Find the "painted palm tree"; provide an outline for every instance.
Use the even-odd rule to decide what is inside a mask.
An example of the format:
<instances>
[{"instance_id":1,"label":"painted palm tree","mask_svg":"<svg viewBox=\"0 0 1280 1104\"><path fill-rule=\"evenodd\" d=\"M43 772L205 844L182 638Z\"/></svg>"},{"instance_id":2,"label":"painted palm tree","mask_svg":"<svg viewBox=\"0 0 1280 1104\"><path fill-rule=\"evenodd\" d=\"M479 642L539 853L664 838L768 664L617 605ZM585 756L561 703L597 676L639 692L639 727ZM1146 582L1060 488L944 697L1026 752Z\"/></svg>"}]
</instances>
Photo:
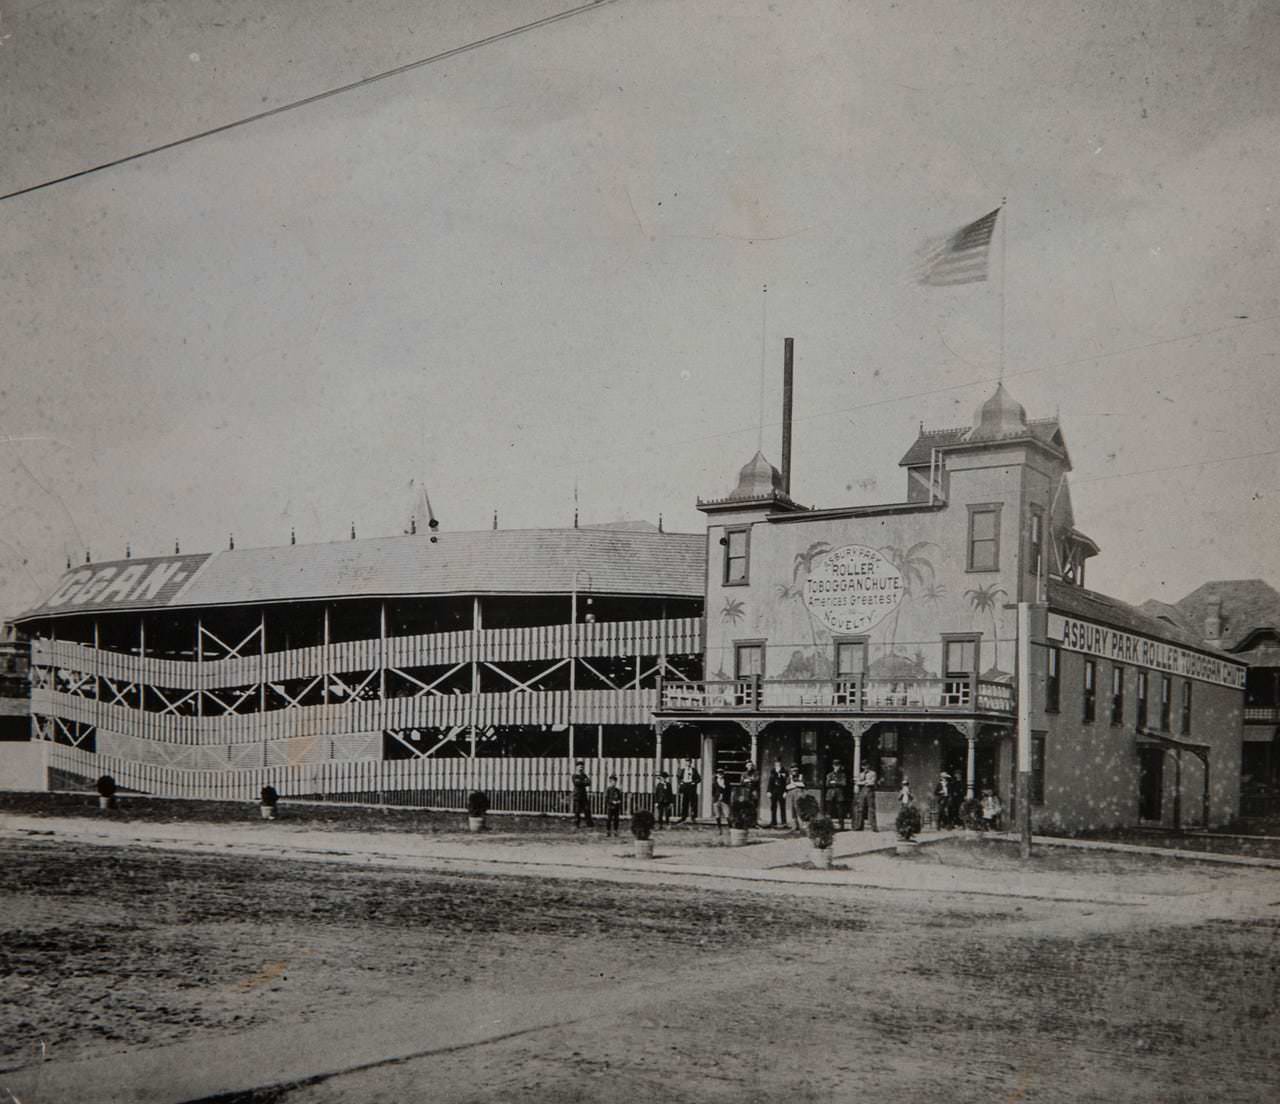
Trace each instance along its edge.
<instances>
[{"instance_id":1,"label":"painted palm tree","mask_svg":"<svg viewBox=\"0 0 1280 1104\"><path fill-rule=\"evenodd\" d=\"M993 665L996 670L1000 671L999 642L999 632L996 614L1001 598L1007 599L1008 595L1004 588L993 585L983 586L965 591L965 596L976 614L988 613L992 620L994 657Z\"/></svg>"},{"instance_id":2,"label":"painted palm tree","mask_svg":"<svg viewBox=\"0 0 1280 1104\"><path fill-rule=\"evenodd\" d=\"M720 613L720 619L722 624L734 626L745 616L745 606L742 600L726 597ZM725 670L727 658L728 640L726 636L722 635L721 652L721 667L717 674L718 678L726 681L729 677Z\"/></svg>"},{"instance_id":3,"label":"painted palm tree","mask_svg":"<svg viewBox=\"0 0 1280 1104\"><path fill-rule=\"evenodd\" d=\"M895 610L889 644L891 652L895 649L902 603L913 596L913 587L925 588L926 596L932 588L940 595L945 588L938 588L933 563L921 553L928 547L939 547L932 541L921 541L904 548L890 545L881 547L879 551L898 571L903 581L902 600Z\"/></svg>"},{"instance_id":4,"label":"painted palm tree","mask_svg":"<svg viewBox=\"0 0 1280 1104\"><path fill-rule=\"evenodd\" d=\"M816 561L831 551L831 545L825 541L816 541L803 550L796 553L793 562L793 576L790 584L779 584L776 589L780 599L797 601L802 605L809 623L812 643L816 662L819 647L818 632L818 625L804 600L804 585Z\"/></svg>"}]
</instances>

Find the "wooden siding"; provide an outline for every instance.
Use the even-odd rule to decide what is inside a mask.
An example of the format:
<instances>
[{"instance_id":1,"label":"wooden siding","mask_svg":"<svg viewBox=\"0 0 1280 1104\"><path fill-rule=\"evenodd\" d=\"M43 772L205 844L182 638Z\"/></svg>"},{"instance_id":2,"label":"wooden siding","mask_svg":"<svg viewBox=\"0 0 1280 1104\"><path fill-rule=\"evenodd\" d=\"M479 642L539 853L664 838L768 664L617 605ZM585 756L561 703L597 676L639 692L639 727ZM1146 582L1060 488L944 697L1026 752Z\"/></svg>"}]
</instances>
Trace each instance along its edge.
<instances>
[{"instance_id":1,"label":"wooden siding","mask_svg":"<svg viewBox=\"0 0 1280 1104\"><path fill-rule=\"evenodd\" d=\"M648 725L657 703L657 689L644 689L482 693L365 700L237 714L198 717L145 711L45 688L32 690L31 713L94 725L106 730L174 744L217 745L409 728L447 728L456 726L604 724L615 725Z\"/></svg>"},{"instance_id":2,"label":"wooden siding","mask_svg":"<svg viewBox=\"0 0 1280 1104\"><path fill-rule=\"evenodd\" d=\"M204 661L170 660L112 651L72 642L37 639L32 642L32 666L53 668L175 690L208 690L379 669L449 666L461 663L543 661L573 657L701 655L701 619L683 618L441 633L387 638L385 645L378 638Z\"/></svg>"},{"instance_id":3,"label":"wooden siding","mask_svg":"<svg viewBox=\"0 0 1280 1104\"><path fill-rule=\"evenodd\" d=\"M273 785L285 800L292 797L463 810L468 792L478 789L488 793L494 811L570 812L572 763L564 759L519 758L505 759L332 760L312 762L277 762L234 770L210 770L142 762L51 743L48 747L48 767L91 780L109 773L121 788L159 796L257 802L262 786ZM653 787L659 769L674 771L675 763L642 758L586 759L586 769L592 780L593 807L600 813L608 777L616 774L627 799L626 812L650 807Z\"/></svg>"}]
</instances>

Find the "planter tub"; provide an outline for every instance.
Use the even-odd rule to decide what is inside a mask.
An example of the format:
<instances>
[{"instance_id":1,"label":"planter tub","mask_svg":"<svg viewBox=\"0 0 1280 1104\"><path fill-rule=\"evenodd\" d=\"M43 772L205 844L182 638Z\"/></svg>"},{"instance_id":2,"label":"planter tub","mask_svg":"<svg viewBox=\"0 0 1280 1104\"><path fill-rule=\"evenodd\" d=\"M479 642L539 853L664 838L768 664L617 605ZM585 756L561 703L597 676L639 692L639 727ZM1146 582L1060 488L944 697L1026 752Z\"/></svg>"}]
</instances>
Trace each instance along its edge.
<instances>
[{"instance_id":1,"label":"planter tub","mask_svg":"<svg viewBox=\"0 0 1280 1104\"><path fill-rule=\"evenodd\" d=\"M912 840L905 840L899 839L896 843L896 854L909 856L917 854L917 850L919 846L918 841Z\"/></svg>"},{"instance_id":2,"label":"planter tub","mask_svg":"<svg viewBox=\"0 0 1280 1104\"><path fill-rule=\"evenodd\" d=\"M105 811L109 810L112 806L114 798L102 796L98 796L98 801L100 810Z\"/></svg>"},{"instance_id":3,"label":"planter tub","mask_svg":"<svg viewBox=\"0 0 1280 1104\"><path fill-rule=\"evenodd\" d=\"M636 859L653 859L653 854L654 844L652 839L642 840L638 839L634 841L635 855Z\"/></svg>"},{"instance_id":4,"label":"planter tub","mask_svg":"<svg viewBox=\"0 0 1280 1104\"><path fill-rule=\"evenodd\" d=\"M830 869L832 865L832 861L833 853L831 848L811 848L811 858L813 866L820 869Z\"/></svg>"},{"instance_id":5,"label":"planter tub","mask_svg":"<svg viewBox=\"0 0 1280 1104\"><path fill-rule=\"evenodd\" d=\"M275 819L275 807L270 805L260 805L260 811L262 819L267 820Z\"/></svg>"},{"instance_id":6,"label":"planter tub","mask_svg":"<svg viewBox=\"0 0 1280 1104\"><path fill-rule=\"evenodd\" d=\"M468 816L468 828L471 833L478 833L484 830L485 826L485 817Z\"/></svg>"},{"instance_id":7,"label":"planter tub","mask_svg":"<svg viewBox=\"0 0 1280 1104\"><path fill-rule=\"evenodd\" d=\"M735 847L743 846L747 843L749 834L749 829L730 828L729 833L729 845Z\"/></svg>"}]
</instances>

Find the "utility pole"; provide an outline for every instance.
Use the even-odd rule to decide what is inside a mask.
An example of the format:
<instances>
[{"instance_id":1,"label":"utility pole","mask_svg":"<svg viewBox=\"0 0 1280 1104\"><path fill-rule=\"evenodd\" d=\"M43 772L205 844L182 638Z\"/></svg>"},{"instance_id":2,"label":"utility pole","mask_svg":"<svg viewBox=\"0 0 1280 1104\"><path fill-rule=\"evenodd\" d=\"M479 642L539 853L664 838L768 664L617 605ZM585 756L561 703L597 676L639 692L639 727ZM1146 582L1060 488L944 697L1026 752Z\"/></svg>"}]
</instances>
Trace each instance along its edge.
<instances>
[{"instance_id":1,"label":"utility pole","mask_svg":"<svg viewBox=\"0 0 1280 1104\"><path fill-rule=\"evenodd\" d=\"M1020 853L1023 860L1031 857L1031 826L1030 803L1031 777L1031 648L1030 644L1031 624L1031 604L1019 601L1017 609L1017 668L1018 676L1017 699L1017 776L1016 803L1020 834Z\"/></svg>"}]
</instances>

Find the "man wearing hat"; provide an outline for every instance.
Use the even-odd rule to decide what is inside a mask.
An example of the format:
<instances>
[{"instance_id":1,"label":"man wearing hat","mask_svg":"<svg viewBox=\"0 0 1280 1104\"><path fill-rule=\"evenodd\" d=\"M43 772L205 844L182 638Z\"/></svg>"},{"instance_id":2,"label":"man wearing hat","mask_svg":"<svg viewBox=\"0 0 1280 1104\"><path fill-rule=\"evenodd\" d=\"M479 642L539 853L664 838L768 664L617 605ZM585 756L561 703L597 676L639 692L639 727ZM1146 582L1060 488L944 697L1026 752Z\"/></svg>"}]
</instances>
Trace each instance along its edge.
<instances>
[{"instance_id":1,"label":"man wearing hat","mask_svg":"<svg viewBox=\"0 0 1280 1104\"><path fill-rule=\"evenodd\" d=\"M933 792L934 816L935 823L938 828L950 828L952 824L951 812L953 792L953 784L949 774L945 770L940 772L938 781L935 785Z\"/></svg>"},{"instance_id":2,"label":"man wearing hat","mask_svg":"<svg viewBox=\"0 0 1280 1104\"><path fill-rule=\"evenodd\" d=\"M857 776L857 786L856 829L861 830L866 827L869 819L871 831L878 831L876 807L876 786L878 782L878 774L869 763L864 763Z\"/></svg>"}]
</instances>

